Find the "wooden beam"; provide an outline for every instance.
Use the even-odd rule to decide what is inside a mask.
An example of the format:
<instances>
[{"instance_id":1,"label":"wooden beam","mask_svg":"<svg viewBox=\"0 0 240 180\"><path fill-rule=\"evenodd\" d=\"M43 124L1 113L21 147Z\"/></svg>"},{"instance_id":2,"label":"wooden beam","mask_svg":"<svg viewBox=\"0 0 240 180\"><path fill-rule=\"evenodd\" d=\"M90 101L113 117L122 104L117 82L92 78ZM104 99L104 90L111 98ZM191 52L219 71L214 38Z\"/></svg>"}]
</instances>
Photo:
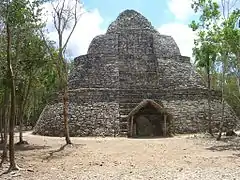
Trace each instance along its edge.
<instances>
[{"instance_id":1,"label":"wooden beam","mask_svg":"<svg viewBox=\"0 0 240 180\"><path fill-rule=\"evenodd\" d=\"M133 123L133 136L137 135L136 130L136 123Z\"/></svg>"},{"instance_id":2,"label":"wooden beam","mask_svg":"<svg viewBox=\"0 0 240 180\"><path fill-rule=\"evenodd\" d=\"M130 136L133 137L133 116L131 116L131 120L130 131Z\"/></svg>"},{"instance_id":3,"label":"wooden beam","mask_svg":"<svg viewBox=\"0 0 240 180\"><path fill-rule=\"evenodd\" d=\"M165 113L164 116L164 125L163 134L165 138L167 135L167 122L166 124L167 119L167 115Z\"/></svg>"}]
</instances>

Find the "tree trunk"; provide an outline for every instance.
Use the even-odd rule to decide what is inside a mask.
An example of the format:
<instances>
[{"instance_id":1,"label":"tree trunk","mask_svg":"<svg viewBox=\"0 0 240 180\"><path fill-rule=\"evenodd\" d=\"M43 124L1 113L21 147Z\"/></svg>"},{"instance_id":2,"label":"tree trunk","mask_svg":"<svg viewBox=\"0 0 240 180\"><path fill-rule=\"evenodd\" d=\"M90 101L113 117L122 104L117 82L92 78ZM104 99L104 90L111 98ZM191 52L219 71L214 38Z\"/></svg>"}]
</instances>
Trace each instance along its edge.
<instances>
[{"instance_id":1,"label":"tree trunk","mask_svg":"<svg viewBox=\"0 0 240 180\"><path fill-rule=\"evenodd\" d=\"M68 103L67 105L68 101L68 87L66 86L65 85L64 89L63 104L64 102L63 113L64 122L65 136L66 144L72 144L70 138L69 132L68 119Z\"/></svg>"},{"instance_id":2,"label":"tree trunk","mask_svg":"<svg viewBox=\"0 0 240 180\"><path fill-rule=\"evenodd\" d=\"M221 102L222 106L221 115L222 116L220 125L219 129L219 133L217 139L217 140L221 140L222 133L225 119L224 116L224 111L225 107L224 100L224 89L225 79L226 63L226 58L228 55L227 53L225 58L225 55L224 58L222 70L222 75L221 90Z\"/></svg>"},{"instance_id":3,"label":"tree trunk","mask_svg":"<svg viewBox=\"0 0 240 180\"><path fill-rule=\"evenodd\" d=\"M23 96L24 92L23 88L24 90L24 86L22 83L21 86L18 88L23 92L20 92L19 102L17 103L19 107L18 110L18 115L17 115L19 122L19 142L16 144L23 144L23 137L22 133L23 125L23 98L24 100Z\"/></svg>"},{"instance_id":4,"label":"tree trunk","mask_svg":"<svg viewBox=\"0 0 240 180\"><path fill-rule=\"evenodd\" d=\"M221 140L222 134L224 123L224 108L225 110L224 106L225 108L223 96L222 98L222 116L220 125L219 130L218 136L216 140L218 141Z\"/></svg>"},{"instance_id":5,"label":"tree trunk","mask_svg":"<svg viewBox=\"0 0 240 180\"><path fill-rule=\"evenodd\" d=\"M10 55L11 47L11 37L10 28L8 23L8 21L6 25L7 33L7 57L8 71L9 85L11 92L11 102L9 126L9 152L10 164L9 171L16 170L20 169L16 166L15 157L14 138L14 131L16 115L15 113L16 109L15 94L15 82L11 59Z\"/></svg>"},{"instance_id":6,"label":"tree trunk","mask_svg":"<svg viewBox=\"0 0 240 180\"><path fill-rule=\"evenodd\" d=\"M63 114L64 128L64 132L65 136L66 144L72 144L71 140L70 139L69 129L68 122L68 93L67 74L67 69L66 64L64 60L61 48L60 47L59 56L59 65L62 67L58 68L63 70L62 74L60 71L59 76L59 77L63 86ZM63 46L62 45L61 43L62 38L60 38L59 47Z\"/></svg>"},{"instance_id":7,"label":"tree trunk","mask_svg":"<svg viewBox=\"0 0 240 180\"><path fill-rule=\"evenodd\" d=\"M237 71L238 76L237 76L237 87L238 87L238 93L240 94L240 76L239 75L240 74L240 63L239 63L239 69ZM240 55L239 55L239 58L240 58ZM240 54L240 53L239 53Z\"/></svg>"},{"instance_id":8,"label":"tree trunk","mask_svg":"<svg viewBox=\"0 0 240 180\"><path fill-rule=\"evenodd\" d=\"M240 71L240 49L237 54L237 59L238 59L237 63L238 61L237 65L238 69L237 74L238 74L237 79L238 93L240 94L240 75L239 77ZM239 39L239 46L240 44L240 37Z\"/></svg>"},{"instance_id":9,"label":"tree trunk","mask_svg":"<svg viewBox=\"0 0 240 180\"><path fill-rule=\"evenodd\" d=\"M67 69L66 64L64 60L63 53L63 44L62 42L63 38L61 30L60 32L61 26L61 19L58 19L58 32L59 44L58 61L59 59L58 66L59 64L58 71L59 76L63 89L63 114L64 128L64 132L65 136L66 144L72 144L70 139L68 121L68 94L67 73Z\"/></svg>"},{"instance_id":10,"label":"tree trunk","mask_svg":"<svg viewBox=\"0 0 240 180\"><path fill-rule=\"evenodd\" d=\"M63 103L64 105L63 110L64 126L65 132L65 136L66 144L72 144L71 140L70 139L69 129L68 120L68 88L67 77L68 77L66 64L63 58L63 56L61 56L62 64L63 62L64 74L63 72L64 90Z\"/></svg>"},{"instance_id":11,"label":"tree trunk","mask_svg":"<svg viewBox=\"0 0 240 180\"><path fill-rule=\"evenodd\" d=\"M9 95L7 91L7 90L6 88L4 95L4 101L3 116L2 116L4 120L3 122L4 130L3 145L3 151L1 159L0 167L1 167L3 163L7 160L7 149L8 133L7 135L8 129L8 116L9 118L8 114L9 110L8 112L9 106L8 108L9 102Z\"/></svg>"},{"instance_id":12,"label":"tree trunk","mask_svg":"<svg viewBox=\"0 0 240 180\"><path fill-rule=\"evenodd\" d=\"M23 139L23 135L22 131L23 127L23 112L22 108L24 107L20 107L19 122L19 140L18 144L23 144L24 143Z\"/></svg>"},{"instance_id":13,"label":"tree trunk","mask_svg":"<svg viewBox=\"0 0 240 180\"><path fill-rule=\"evenodd\" d=\"M0 143L1 145L4 141L3 129L5 128L3 126L4 122L3 124L4 118L4 114L3 116L4 110L4 108L0 108L0 134L1 138ZM1 105L4 106L4 103Z\"/></svg>"},{"instance_id":14,"label":"tree trunk","mask_svg":"<svg viewBox=\"0 0 240 180\"><path fill-rule=\"evenodd\" d=\"M31 72L29 78L26 92L25 89L22 93L21 101L20 103L19 118L19 142L16 144L28 144L26 140L25 142L23 139L23 131L22 133L23 126L23 122L24 112L27 100L27 99L29 95L31 84L32 79L31 76ZM24 88L23 86L22 88Z\"/></svg>"},{"instance_id":15,"label":"tree trunk","mask_svg":"<svg viewBox=\"0 0 240 180\"><path fill-rule=\"evenodd\" d=\"M19 118L19 142L16 144L23 144L24 140L23 142L22 128L23 130L23 96L22 98L23 94L20 98L18 105L19 103L19 105L18 120ZM23 89L24 87L22 86L19 88Z\"/></svg>"},{"instance_id":16,"label":"tree trunk","mask_svg":"<svg viewBox=\"0 0 240 180\"><path fill-rule=\"evenodd\" d=\"M211 86L210 71L210 63L208 59L207 75L207 82L208 86L207 84L208 90L208 131L211 136L214 136L212 130L212 124L211 109Z\"/></svg>"}]
</instances>

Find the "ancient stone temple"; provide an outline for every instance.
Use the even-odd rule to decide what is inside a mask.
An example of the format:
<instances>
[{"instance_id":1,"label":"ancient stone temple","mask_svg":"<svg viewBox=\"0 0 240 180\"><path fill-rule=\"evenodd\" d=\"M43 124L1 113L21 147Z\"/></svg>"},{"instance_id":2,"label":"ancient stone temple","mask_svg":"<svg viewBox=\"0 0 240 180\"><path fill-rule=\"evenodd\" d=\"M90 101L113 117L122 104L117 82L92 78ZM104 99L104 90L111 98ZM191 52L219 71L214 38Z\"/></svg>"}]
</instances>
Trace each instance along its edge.
<instances>
[{"instance_id":1,"label":"ancient stone temple","mask_svg":"<svg viewBox=\"0 0 240 180\"><path fill-rule=\"evenodd\" d=\"M69 127L71 136L169 136L172 132L179 133L184 133L203 132L207 130L208 119L207 88L203 85L199 76L195 71L190 62L190 58L181 56L180 51L176 43L172 37L160 34L143 15L133 10L126 10L119 15L115 21L111 23L105 34L95 37L90 44L87 54L74 59L74 68L69 76ZM42 135L57 136L63 136L63 121L61 95L47 105L43 111L34 129L34 133ZM221 93L212 90L212 116L214 129L217 129L221 120ZM226 103L225 110L225 118L224 127L228 129L234 129L238 127L238 120L230 106Z\"/></svg>"}]
</instances>

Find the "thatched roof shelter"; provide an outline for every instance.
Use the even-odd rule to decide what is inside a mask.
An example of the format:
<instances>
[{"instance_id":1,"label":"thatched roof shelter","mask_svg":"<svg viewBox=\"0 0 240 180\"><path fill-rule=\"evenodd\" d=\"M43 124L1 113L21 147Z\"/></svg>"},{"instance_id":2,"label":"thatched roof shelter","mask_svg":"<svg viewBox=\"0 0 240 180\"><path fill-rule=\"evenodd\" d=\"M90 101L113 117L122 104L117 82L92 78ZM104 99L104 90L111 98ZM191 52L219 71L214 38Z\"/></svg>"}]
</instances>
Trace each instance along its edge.
<instances>
[{"instance_id":1,"label":"thatched roof shelter","mask_svg":"<svg viewBox=\"0 0 240 180\"><path fill-rule=\"evenodd\" d=\"M156 109L156 111L157 111L164 114L171 116L172 115L168 113L162 104L161 105L154 101L150 99L145 99L140 103L128 114L127 118L129 118L139 112L140 109L148 105L150 105Z\"/></svg>"},{"instance_id":2,"label":"thatched roof shelter","mask_svg":"<svg viewBox=\"0 0 240 180\"><path fill-rule=\"evenodd\" d=\"M163 133L163 136L170 136L172 132L172 124L171 122L173 117L172 114L168 113L166 109L164 108L163 104L159 104L156 102L150 99L145 99L140 103L129 113L127 117L128 121L129 128L128 133L129 131L129 137L133 137L136 132L136 129L134 129L134 123L136 126L136 121L134 121L134 116L143 108L150 105L153 108L159 113L163 115L163 120L162 118L163 125L162 129Z\"/></svg>"}]
</instances>

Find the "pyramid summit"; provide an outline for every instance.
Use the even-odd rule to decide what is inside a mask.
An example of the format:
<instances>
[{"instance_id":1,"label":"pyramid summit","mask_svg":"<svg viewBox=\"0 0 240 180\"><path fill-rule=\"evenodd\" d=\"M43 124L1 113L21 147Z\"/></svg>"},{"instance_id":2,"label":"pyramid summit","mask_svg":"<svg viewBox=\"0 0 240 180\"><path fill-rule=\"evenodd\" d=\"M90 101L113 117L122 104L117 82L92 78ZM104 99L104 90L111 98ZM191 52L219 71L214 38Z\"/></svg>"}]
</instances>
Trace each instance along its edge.
<instances>
[{"instance_id":1,"label":"pyramid summit","mask_svg":"<svg viewBox=\"0 0 240 180\"><path fill-rule=\"evenodd\" d=\"M126 10L121 13L120 14L114 22L112 22L108 28L107 33L122 31L127 30L125 29L132 30L130 29L148 30L154 30L154 28L148 20L142 15L138 12L134 10Z\"/></svg>"},{"instance_id":2,"label":"pyramid summit","mask_svg":"<svg viewBox=\"0 0 240 180\"><path fill-rule=\"evenodd\" d=\"M125 10L110 24L106 33L106 34L95 37L92 41L90 45L88 50L88 54L102 54L117 53L121 53L121 49L126 47L121 47L126 45L130 52L134 46L135 54L141 56L141 55L151 53L147 51L155 50L154 55L163 57L161 56L167 57L171 56L180 55L180 51L174 39L170 36L162 35L156 30L154 28L148 20L142 15L138 12L133 10ZM141 41L141 43L137 45L138 41ZM132 43L132 45L129 44Z\"/></svg>"},{"instance_id":3,"label":"pyramid summit","mask_svg":"<svg viewBox=\"0 0 240 180\"><path fill-rule=\"evenodd\" d=\"M110 25L106 33L95 37L90 44L87 54L75 58L74 63L74 67L69 76L69 127L71 136L166 136L176 133L192 133L206 131L208 122L207 117L208 112L207 89L201 81L201 79L192 66L189 57L182 56L176 43L172 37L160 34L143 15L133 10L126 10L119 15ZM62 111L63 107L61 100L62 95L59 93L57 98L49 103L44 109L34 129L34 133L42 135L55 136L64 136ZM212 90L212 118L215 132L221 123L221 93ZM225 129L234 129L238 128L239 120L231 108L226 102L225 107L225 120L224 125Z\"/></svg>"}]
</instances>

